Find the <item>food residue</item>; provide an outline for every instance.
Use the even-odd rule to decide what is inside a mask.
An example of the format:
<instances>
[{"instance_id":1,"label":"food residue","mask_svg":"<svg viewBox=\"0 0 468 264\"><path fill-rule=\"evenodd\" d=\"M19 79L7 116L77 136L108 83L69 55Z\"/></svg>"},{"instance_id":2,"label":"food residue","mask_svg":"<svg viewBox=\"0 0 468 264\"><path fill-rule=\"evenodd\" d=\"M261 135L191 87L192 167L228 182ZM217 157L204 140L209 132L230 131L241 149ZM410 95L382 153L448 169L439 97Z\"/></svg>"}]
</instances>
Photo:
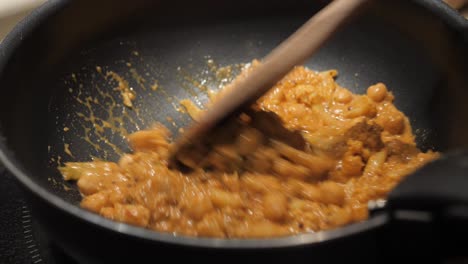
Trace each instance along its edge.
<instances>
[{"instance_id":1,"label":"food residue","mask_svg":"<svg viewBox=\"0 0 468 264\"><path fill-rule=\"evenodd\" d=\"M152 91L156 91L158 89L159 85L156 81L152 86L151 84L151 89Z\"/></svg>"},{"instance_id":2,"label":"food residue","mask_svg":"<svg viewBox=\"0 0 468 264\"><path fill-rule=\"evenodd\" d=\"M186 111L193 120L198 120L198 118L201 113L201 109L197 106L190 100L186 99L180 101L180 104L184 107Z\"/></svg>"},{"instance_id":3,"label":"food residue","mask_svg":"<svg viewBox=\"0 0 468 264\"><path fill-rule=\"evenodd\" d=\"M71 151L70 150L70 144L65 143L64 146L64 152L70 156L73 157L73 155Z\"/></svg>"},{"instance_id":4,"label":"food residue","mask_svg":"<svg viewBox=\"0 0 468 264\"><path fill-rule=\"evenodd\" d=\"M108 71L110 72L107 72L106 77L110 77L118 83L117 87L115 89L119 91L120 91L123 102L124 105L130 108L134 107L132 101L136 99L136 94L133 89L129 86L128 82L119 75L112 71Z\"/></svg>"}]
</instances>

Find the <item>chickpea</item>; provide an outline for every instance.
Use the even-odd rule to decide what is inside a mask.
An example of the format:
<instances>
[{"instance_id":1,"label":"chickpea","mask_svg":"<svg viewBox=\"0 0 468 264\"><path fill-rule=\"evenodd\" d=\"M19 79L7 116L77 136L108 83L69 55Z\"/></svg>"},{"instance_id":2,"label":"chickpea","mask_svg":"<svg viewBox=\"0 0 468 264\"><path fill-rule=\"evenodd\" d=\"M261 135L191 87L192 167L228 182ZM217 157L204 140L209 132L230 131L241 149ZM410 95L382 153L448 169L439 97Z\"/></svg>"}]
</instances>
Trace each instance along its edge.
<instances>
[{"instance_id":1,"label":"chickpea","mask_svg":"<svg viewBox=\"0 0 468 264\"><path fill-rule=\"evenodd\" d=\"M101 209L99 213L106 218L111 219L115 219L115 211L113 207L105 207L101 208Z\"/></svg>"},{"instance_id":2,"label":"chickpea","mask_svg":"<svg viewBox=\"0 0 468 264\"><path fill-rule=\"evenodd\" d=\"M142 205L132 205L114 204L114 219L125 222L129 224L146 227L148 225L150 217L150 211Z\"/></svg>"},{"instance_id":3,"label":"chickpea","mask_svg":"<svg viewBox=\"0 0 468 264\"><path fill-rule=\"evenodd\" d=\"M339 226L344 225L352 221L352 216L350 212L348 210L344 209L338 209L332 213L329 217L328 222L333 226Z\"/></svg>"},{"instance_id":4,"label":"chickpea","mask_svg":"<svg viewBox=\"0 0 468 264\"><path fill-rule=\"evenodd\" d=\"M367 94L369 98L370 98L375 102L380 102L384 100L388 92L386 87L384 84L380 83L379 83L369 87L367 90Z\"/></svg>"},{"instance_id":5,"label":"chickpea","mask_svg":"<svg viewBox=\"0 0 468 264\"><path fill-rule=\"evenodd\" d=\"M125 168L131 165L135 161L133 156L129 154L122 155L118 162L118 164L121 168Z\"/></svg>"},{"instance_id":6,"label":"chickpea","mask_svg":"<svg viewBox=\"0 0 468 264\"><path fill-rule=\"evenodd\" d=\"M367 205L368 204L353 204L352 210L351 213L351 217L353 221L361 221L367 219L369 216L369 211Z\"/></svg>"},{"instance_id":7,"label":"chickpea","mask_svg":"<svg viewBox=\"0 0 468 264\"><path fill-rule=\"evenodd\" d=\"M305 183L300 184L300 186L301 190L300 191L301 196L302 196L306 199L312 201L320 201L321 199L321 190L317 187L314 185L309 184Z\"/></svg>"},{"instance_id":8,"label":"chickpea","mask_svg":"<svg viewBox=\"0 0 468 264\"><path fill-rule=\"evenodd\" d=\"M103 184L100 178L100 177L92 175L84 175L78 180L77 184L79 188L80 191L85 195L91 195L98 192L101 188L102 188Z\"/></svg>"},{"instance_id":9,"label":"chickpea","mask_svg":"<svg viewBox=\"0 0 468 264\"><path fill-rule=\"evenodd\" d=\"M404 119L401 115L393 115L386 119L383 125L385 130L395 135L400 134L404 131L405 124Z\"/></svg>"},{"instance_id":10,"label":"chickpea","mask_svg":"<svg viewBox=\"0 0 468 264\"><path fill-rule=\"evenodd\" d=\"M345 113L345 117L348 118L355 118L363 116L369 117L373 117L377 114L377 110L375 105L373 101L367 97L365 96L360 96L353 100L349 107L349 111Z\"/></svg>"},{"instance_id":11,"label":"chickpea","mask_svg":"<svg viewBox=\"0 0 468 264\"><path fill-rule=\"evenodd\" d=\"M264 196L263 203L264 208L263 210L264 216L270 220L275 221L279 221L283 220L286 216L287 210L288 205L286 196L284 194L280 193L269 193Z\"/></svg>"},{"instance_id":12,"label":"chickpea","mask_svg":"<svg viewBox=\"0 0 468 264\"><path fill-rule=\"evenodd\" d=\"M344 188L340 185L334 182L330 181L326 181L319 185L321 195L320 199L323 203L340 205L340 206L344 204L345 200L345 195Z\"/></svg>"},{"instance_id":13,"label":"chickpea","mask_svg":"<svg viewBox=\"0 0 468 264\"><path fill-rule=\"evenodd\" d=\"M233 208L237 208L241 207L243 202L242 201L241 197L236 193L231 193L224 191L216 189L212 189L210 193L210 198L213 205L219 208L229 207Z\"/></svg>"},{"instance_id":14,"label":"chickpea","mask_svg":"<svg viewBox=\"0 0 468 264\"><path fill-rule=\"evenodd\" d=\"M125 201L127 197L126 196L119 188L115 188L108 196L108 198L109 202L113 204L117 203L121 203Z\"/></svg>"},{"instance_id":15,"label":"chickpea","mask_svg":"<svg viewBox=\"0 0 468 264\"><path fill-rule=\"evenodd\" d=\"M340 88L335 91L335 95L334 98L336 102L340 103L345 104L349 103L352 99L352 95L351 92L345 89Z\"/></svg>"},{"instance_id":16,"label":"chickpea","mask_svg":"<svg viewBox=\"0 0 468 264\"><path fill-rule=\"evenodd\" d=\"M217 216L213 214L209 215L205 216L201 221L197 223L196 227L198 234L198 235L202 236L213 237L225 237L222 226L219 221Z\"/></svg>"},{"instance_id":17,"label":"chickpea","mask_svg":"<svg viewBox=\"0 0 468 264\"><path fill-rule=\"evenodd\" d=\"M213 206L211 201L209 198L202 194L198 194L192 196L189 201L187 201L188 205L186 209L188 214L192 219L197 220L201 220L205 214L212 211L213 210Z\"/></svg>"},{"instance_id":18,"label":"chickpea","mask_svg":"<svg viewBox=\"0 0 468 264\"><path fill-rule=\"evenodd\" d=\"M82 200L81 205L84 208L91 211L96 212L100 212L101 209L108 204L108 196L106 193L102 192L97 192L97 193L87 196Z\"/></svg>"},{"instance_id":19,"label":"chickpea","mask_svg":"<svg viewBox=\"0 0 468 264\"><path fill-rule=\"evenodd\" d=\"M362 160L362 157L358 155L346 155L343 159L343 164L342 162L343 170L347 176L351 176L351 177L360 175L364 166L364 164Z\"/></svg>"}]
</instances>

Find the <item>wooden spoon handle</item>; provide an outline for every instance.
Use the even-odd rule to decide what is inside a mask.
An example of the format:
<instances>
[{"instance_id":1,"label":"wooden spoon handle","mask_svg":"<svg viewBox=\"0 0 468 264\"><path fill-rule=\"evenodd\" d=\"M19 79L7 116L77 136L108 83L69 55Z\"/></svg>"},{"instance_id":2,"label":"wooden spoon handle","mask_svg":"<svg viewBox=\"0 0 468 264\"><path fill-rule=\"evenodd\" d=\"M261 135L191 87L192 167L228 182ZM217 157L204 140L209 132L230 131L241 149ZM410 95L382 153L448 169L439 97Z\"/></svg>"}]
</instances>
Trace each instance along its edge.
<instances>
[{"instance_id":1,"label":"wooden spoon handle","mask_svg":"<svg viewBox=\"0 0 468 264\"><path fill-rule=\"evenodd\" d=\"M463 7L463 6L468 4L468 0L444 0L448 5L455 9L459 9Z\"/></svg>"},{"instance_id":2,"label":"wooden spoon handle","mask_svg":"<svg viewBox=\"0 0 468 264\"><path fill-rule=\"evenodd\" d=\"M175 145L175 151L182 145L193 140L210 129L223 119L238 109L251 104L254 102L272 87L291 70L295 66L301 64L314 54L335 32L338 29L368 0L334 0L309 20L287 39L283 42L264 58L261 64L250 72L245 78L237 80L230 86L229 90L223 92L222 97L215 101L211 107L201 115L197 123L194 123L184 134Z\"/></svg>"}]
</instances>

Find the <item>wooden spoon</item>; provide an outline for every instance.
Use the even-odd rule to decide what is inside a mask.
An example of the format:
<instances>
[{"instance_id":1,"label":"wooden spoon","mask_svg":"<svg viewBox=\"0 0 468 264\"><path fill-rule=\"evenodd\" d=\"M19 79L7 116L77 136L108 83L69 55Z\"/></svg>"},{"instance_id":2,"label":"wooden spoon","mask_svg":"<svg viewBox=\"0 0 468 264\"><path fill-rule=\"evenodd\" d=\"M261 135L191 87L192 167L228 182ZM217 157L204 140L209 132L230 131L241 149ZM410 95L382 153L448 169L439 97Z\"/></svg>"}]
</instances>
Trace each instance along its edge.
<instances>
[{"instance_id":1,"label":"wooden spoon","mask_svg":"<svg viewBox=\"0 0 468 264\"><path fill-rule=\"evenodd\" d=\"M179 139L173 145L171 153L171 160L176 160L178 152L183 149L190 146L193 142L197 142L199 137L201 137L220 122L238 110L249 106L265 93L289 72L295 66L301 64L310 57L354 14L369 0L335 0L310 19L293 34L267 55L262 61L261 65L253 69L245 78L239 79L232 83L227 91L223 91L223 95L208 109L199 117L197 122L193 123Z\"/></svg>"}]
</instances>

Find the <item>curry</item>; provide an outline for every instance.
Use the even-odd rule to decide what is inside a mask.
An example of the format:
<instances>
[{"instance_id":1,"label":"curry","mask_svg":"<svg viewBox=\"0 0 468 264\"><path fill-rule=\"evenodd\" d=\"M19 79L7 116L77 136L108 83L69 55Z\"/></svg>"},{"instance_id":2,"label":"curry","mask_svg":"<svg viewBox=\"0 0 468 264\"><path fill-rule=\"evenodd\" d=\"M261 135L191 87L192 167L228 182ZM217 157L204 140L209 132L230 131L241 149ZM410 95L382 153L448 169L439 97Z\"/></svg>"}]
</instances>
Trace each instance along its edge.
<instances>
[{"instance_id":1,"label":"curry","mask_svg":"<svg viewBox=\"0 0 468 264\"><path fill-rule=\"evenodd\" d=\"M301 66L295 68L248 110L232 118L221 127L216 129L179 159L181 168L170 167L171 136L169 130L160 125L130 134L127 139L134 152L122 155L118 162L99 161L83 162L69 162L59 169L66 180L75 180L83 196L82 207L110 219L158 231L191 236L225 238L269 238L331 229L368 219L368 201L385 197L403 178L425 164L437 158L439 153L431 151L423 152L417 148L409 119L393 105L394 96L382 82L371 86L364 95L355 94L335 83L336 71L316 72ZM188 100L183 102L195 119L201 110L193 107Z\"/></svg>"}]
</instances>

